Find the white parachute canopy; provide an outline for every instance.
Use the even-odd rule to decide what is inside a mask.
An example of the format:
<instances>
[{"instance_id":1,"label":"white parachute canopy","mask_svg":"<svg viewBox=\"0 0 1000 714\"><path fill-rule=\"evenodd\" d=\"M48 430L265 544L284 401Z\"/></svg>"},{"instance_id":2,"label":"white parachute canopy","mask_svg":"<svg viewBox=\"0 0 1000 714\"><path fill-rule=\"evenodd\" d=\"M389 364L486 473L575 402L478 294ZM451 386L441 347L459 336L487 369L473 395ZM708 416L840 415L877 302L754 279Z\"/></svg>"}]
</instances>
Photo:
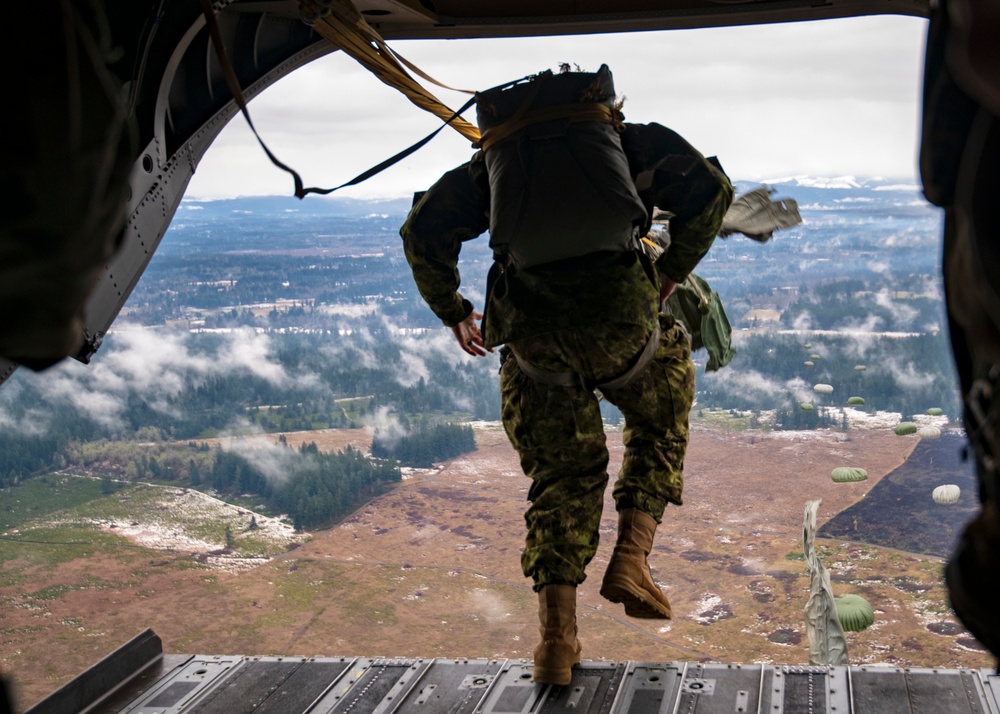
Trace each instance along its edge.
<instances>
[{"instance_id":1,"label":"white parachute canopy","mask_svg":"<svg viewBox=\"0 0 1000 714\"><path fill-rule=\"evenodd\" d=\"M819 383L821 384L816 384L813 388L814 392L821 393L831 393L835 390L832 385Z\"/></svg>"},{"instance_id":2,"label":"white parachute canopy","mask_svg":"<svg viewBox=\"0 0 1000 714\"><path fill-rule=\"evenodd\" d=\"M955 503L959 500L961 493L960 487L954 484L945 484L935 488L932 493L932 497L935 502L943 504L950 504Z\"/></svg>"},{"instance_id":3,"label":"white parachute canopy","mask_svg":"<svg viewBox=\"0 0 1000 714\"><path fill-rule=\"evenodd\" d=\"M926 425L919 428L916 435L923 439L936 439L941 437L941 431L939 427L932 425Z\"/></svg>"}]
</instances>

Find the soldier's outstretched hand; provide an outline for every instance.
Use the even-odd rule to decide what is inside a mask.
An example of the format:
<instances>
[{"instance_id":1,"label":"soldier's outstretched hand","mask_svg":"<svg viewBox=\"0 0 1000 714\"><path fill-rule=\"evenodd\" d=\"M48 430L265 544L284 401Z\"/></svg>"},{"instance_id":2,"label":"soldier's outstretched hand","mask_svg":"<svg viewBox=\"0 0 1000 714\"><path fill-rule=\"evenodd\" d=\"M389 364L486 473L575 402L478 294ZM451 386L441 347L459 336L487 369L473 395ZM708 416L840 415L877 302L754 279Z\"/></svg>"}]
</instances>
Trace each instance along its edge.
<instances>
[{"instance_id":1,"label":"soldier's outstretched hand","mask_svg":"<svg viewBox=\"0 0 1000 714\"><path fill-rule=\"evenodd\" d=\"M484 318L481 312L473 310L464 320L451 328L462 350L471 355L481 357L495 350L485 348L480 328L476 323Z\"/></svg>"}]
</instances>

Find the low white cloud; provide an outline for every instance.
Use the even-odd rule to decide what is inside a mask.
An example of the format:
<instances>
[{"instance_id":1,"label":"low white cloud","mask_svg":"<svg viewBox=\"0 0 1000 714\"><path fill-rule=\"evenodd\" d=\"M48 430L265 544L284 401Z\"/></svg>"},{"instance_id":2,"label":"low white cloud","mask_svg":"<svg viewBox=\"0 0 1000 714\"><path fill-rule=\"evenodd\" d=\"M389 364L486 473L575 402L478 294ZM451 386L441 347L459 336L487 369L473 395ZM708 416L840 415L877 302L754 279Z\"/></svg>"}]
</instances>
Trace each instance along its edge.
<instances>
[{"instance_id":1,"label":"low white cloud","mask_svg":"<svg viewBox=\"0 0 1000 714\"><path fill-rule=\"evenodd\" d=\"M795 318L792 324L792 329L800 331L811 330L813 326L813 320L811 314L805 310Z\"/></svg>"},{"instance_id":2,"label":"low white cloud","mask_svg":"<svg viewBox=\"0 0 1000 714\"><path fill-rule=\"evenodd\" d=\"M389 450L393 449L400 439L407 435L408 431L388 407L382 406L368 416L367 424L379 433L379 439Z\"/></svg>"},{"instance_id":3,"label":"low white cloud","mask_svg":"<svg viewBox=\"0 0 1000 714\"><path fill-rule=\"evenodd\" d=\"M249 422L240 425L237 429L243 435L224 442L223 449L242 457L262 473L270 483L279 484L287 480L292 474L306 466L312 461L312 455L267 439L254 436L246 436L248 432L257 431Z\"/></svg>"},{"instance_id":4,"label":"low white cloud","mask_svg":"<svg viewBox=\"0 0 1000 714\"><path fill-rule=\"evenodd\" d=\"M890 373L898 385L905 390L918 390L926 388L933 384L935 380L934 374L920 371L913 362L903 364L896 360L890 360L887 364Z\"/></svg>"},{"instance_id":5,"label":"low white cloud","mask_svg":"<svg viewBox=\"0 0 1000 714\"><path fill-rule=\"evenodd\" d=\"M884 288L874 295L876 304L888 310L892 315L898 326L904 328L910 326L920 313L918 309L901 301L896 300L888 288Z\"/></svg>"},{"instance_id":6,"label":"low white cloud","mask_svg":"<svg viewBox=\"0 0 1000 714\"><path fill-rule=\"evenodd\" d=\"M193 349L191 335L187 332L123 325L113 335L111 341L89 367L68 359L32 380L48 409L59 409L68 405L85 417L109 429L120 429L129 396L138 397L155 411L179 417L183 407L176 402L185 389L198 386L211 376L242 372L249 373L277 387L320 385L318 377L310 373L290 375L275 357L271 337L252 330L237 330L219 334L216 350L208 352Z\"/></svg>"},{"instance_id":7,"label":"low white cloud","mask_svg":"<svg viewBox=\"0 0 1000 714\"><path fill-rule=\"evenodd\" d=\"M811 401L813 397L812 385L797 377L782 382L771 378L755 370L732 370L728 369L704 374L702 378L709 382L717 383L728 391L746 394L784 395L788 391L799 401Z\"/></svg>"}]
</instances>

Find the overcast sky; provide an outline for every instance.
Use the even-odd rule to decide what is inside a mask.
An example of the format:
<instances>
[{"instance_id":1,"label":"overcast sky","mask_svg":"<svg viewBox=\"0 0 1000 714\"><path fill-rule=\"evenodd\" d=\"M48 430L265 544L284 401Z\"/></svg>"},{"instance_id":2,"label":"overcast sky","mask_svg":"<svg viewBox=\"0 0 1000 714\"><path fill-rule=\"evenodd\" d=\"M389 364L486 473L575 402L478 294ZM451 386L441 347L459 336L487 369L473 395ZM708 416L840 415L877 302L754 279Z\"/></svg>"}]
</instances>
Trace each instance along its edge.
<instances>
[{"instance_id":1,"label":"overcast sky","mask_svg":"<svg viewBox=\"0 0 1000 714\"><path fill-rule=\"evenodd\" d=\"M626 97L624 111L628 122L660 122L679 132L706 155L717 155L732 179L761 181L803 174L813 176L875 176L915 180L920 93L926 20L910 17L880 16L753 27L560 37L490 40L413 41L391 43L395 50L444 84L481 90L567 62L592 72L605 62L612 70L617 91ZM338 51L311 63L275 84L250 103L251 116L265 141L281 160L299 170L306 185L327 187L340 184L419 139L440 125L440 120L416 108L397 91L381 83L349 57ZM271 165L238 114L220 135L199 166L186 195L193 198L292 194L292 178ZM399 197L427 187L444 171L470 158L470 142L448 128L417 153L360 186L345 189L334 195L357 197ZM443 102L456 109L467 96L427 85ZM475 123L474 107L464 115Z\"/></svg>"}]
</instances>

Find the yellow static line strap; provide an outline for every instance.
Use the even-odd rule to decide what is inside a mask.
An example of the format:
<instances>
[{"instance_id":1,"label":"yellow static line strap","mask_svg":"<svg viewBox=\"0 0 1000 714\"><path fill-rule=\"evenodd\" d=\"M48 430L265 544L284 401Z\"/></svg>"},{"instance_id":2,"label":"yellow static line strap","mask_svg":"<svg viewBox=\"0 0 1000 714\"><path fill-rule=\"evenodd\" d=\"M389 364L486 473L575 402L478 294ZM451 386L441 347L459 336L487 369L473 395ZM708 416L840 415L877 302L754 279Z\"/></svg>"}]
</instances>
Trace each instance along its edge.
<instances>
[{"instance_id":1,"label":"yellow static line strap","mask_svg":"<svg viewBox=\"0 0 1000 714\"><path fill-rule=\"evenodd\" d=\"M478 142L481 136L478 128L460 117L415 80L406 70L403 64L425 79L445 88L453 89L434 80L390 49L349 0L334 0L330 14L317 21L313 26L318 33L352 57L384 83L400 91L415 105L437 116L472 142ZM453 90L473 94L469 90Z\"/></svg>"},{"instance_id":2,"label":"yellow static line strap","mask_svg":"<svg viewBox=\"0 0 1000 714\"><path fill-rule=\"evenodd\" d=\"M548 107L529 112L486 130L478 144L485 152L492 146L529 125L553 120L566 120L570 122L597 121L607 122L617 128L622 125L618 113L604 104L593 103L581 104L577 103Z\"/></svg>"}]
</instances>

